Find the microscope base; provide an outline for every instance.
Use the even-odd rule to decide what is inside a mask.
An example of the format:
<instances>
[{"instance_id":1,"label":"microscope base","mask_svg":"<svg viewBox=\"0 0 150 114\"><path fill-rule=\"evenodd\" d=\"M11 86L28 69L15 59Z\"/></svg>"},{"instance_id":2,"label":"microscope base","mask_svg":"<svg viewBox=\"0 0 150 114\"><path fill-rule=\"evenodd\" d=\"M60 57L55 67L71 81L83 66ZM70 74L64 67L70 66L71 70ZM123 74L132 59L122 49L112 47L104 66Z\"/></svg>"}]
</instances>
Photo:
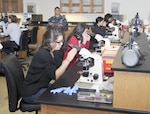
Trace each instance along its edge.
<instances>
[{"instance_id":1,"label":"microscope base","mask_svg":"<svg viewBox=\"0 0 150 114\"><path fill-rule=\"evenodd\" d=\"M80 85L79 86L79 88L90 89L99 89L102 85L102 81L97 81L99 80L92 82L86 81L88 80L87 76L85 79L85 77L81 77L77 80L76 84Z\"/></svg>"}]
</instances>

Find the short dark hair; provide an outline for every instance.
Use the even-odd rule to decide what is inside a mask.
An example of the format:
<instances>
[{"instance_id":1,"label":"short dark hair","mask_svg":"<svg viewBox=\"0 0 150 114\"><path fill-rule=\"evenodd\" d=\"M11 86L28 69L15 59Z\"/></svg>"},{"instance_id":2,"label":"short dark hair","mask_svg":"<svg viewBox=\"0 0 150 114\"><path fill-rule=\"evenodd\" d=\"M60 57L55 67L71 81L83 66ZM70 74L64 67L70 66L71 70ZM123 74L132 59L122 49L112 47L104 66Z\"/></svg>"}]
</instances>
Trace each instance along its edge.
<instances>
[{"instance_id":1,"label":"short dark hair","mask_svg":"<svg viewBox=\"0 0 150 114\"><path fill-rule=\"evenodd\" d=\"M11 15L7 16L11 19L11 22L17 23L17 16L15 15Z\"/></svg>"},{"instance_id":2,"label":"short dark hair","mask_svg":"<svg viewBox=\"0 0 150 114\"><path fill-rule=\"evenodd\" d=\"M102 17L97 17L96 19L96 23L100 22L105 19Z\"/></svg>"},{"instance_id":3,"label":"short dark hair","mask_svg":"<svg viewBox=\"0 0 150 114\"><path fill-rule=\"evenodd\" d=\"M56 8L55 6L55 10L58 9L59 9L61 8L57 6Z\"/></svg>"},{"instance_id":4,"label":"short dark hair","mask_svg":"<svg viewBox=\"0 0 150 114\"><path fill-rule=\"evenodd\" d=\"M104 19L107 23L109 18L113 18L112 14L108 13L107 13L104 18Z\"/></svg>"}]
</instances>

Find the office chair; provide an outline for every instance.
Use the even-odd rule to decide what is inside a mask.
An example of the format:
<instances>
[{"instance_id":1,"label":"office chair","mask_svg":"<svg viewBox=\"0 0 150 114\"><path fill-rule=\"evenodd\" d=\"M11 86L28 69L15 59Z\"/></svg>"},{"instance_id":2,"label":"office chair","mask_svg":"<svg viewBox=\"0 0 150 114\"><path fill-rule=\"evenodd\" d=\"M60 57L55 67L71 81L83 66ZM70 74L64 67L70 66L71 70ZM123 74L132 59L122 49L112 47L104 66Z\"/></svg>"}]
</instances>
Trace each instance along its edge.
<instances>
[{"instance_id":1,"label":"office chair","mask_svg":"<svg viewBox=\"0 0 150 114\"><path fill-rule=\"evenodd\" d=\"M19 47L18 51L21 52L21 51L25 51L27 54L28 46L28 35L29 31L27 30L23 31L22 30L19 43ZM21 64L24 69L25 71L26 69L26 67L24 67L25 64L28 68L29 64L28 62L25 62L25 58L21 58L18 54L17 58L18 57ZM19 54L20 54L21 53L19 53Z\"/></svg>"},{"instance_id":2,"label":"office chair","mask_svg":"<svg viewBox=\"0 0 150 114\"><path fill-rule=\"evenodd\" d=\"M15 50L14 54L18 57L19 55L19 51L24 51L28 50L28 32L30 31L26 30L24 31L22 31L21 34L19 44L19 46L16 45L8 46L14 49Z\"/></svg>"},{"instance_id":3,"label":"office chair","mask_svg":"<svg viewBox=\"0 0 150 114\"><path fill-rule=\"evenodd\" d=\"M38 48L37 45L37 41L38 29L40 29L36 26L32 28L30 35L31 36L27 38L29 38L28 47L29 47L27 53L28 56L31 55L35 54L33 52Z\"/></svg>"},{"instance_id":4,"label":"office chair","mask_svg":"<svg viewBox=\"0 0 150 114\"><path fill-rule=\"evenodd\" d=\"M15 51L13 52L17 57L18 55L19 46L14 44L10 44L12 45L5 45L5 48L0 50L2 53L2 51L6 53L7 55L7 53L5 49L10 48L11 48Z\"/></svg>"},{"instance_id":5,"label":"office chair","mask_svg":"<svg viewBox=\"0 0 150 114\"><path fill-rule=\"evenodd\" d=\"M19 50L22 51L27 51L28 49L28 35L29 31L27 30L23 31L22 32L20 38L19 46Z\"/></svg>"},{"instance_id":6,"label":"office chair","mask_svg":"<svg viewBox=\"0 0 150 114\"><path fill-rule=\"evenodd\" d=\"M34 111L38 114L38 112L40 109L40 104L33 104L27 103L23 101L21 96L22 90L22 85L24 78L24 76L22 68L18 59L14 54L10 54L8 55L2 59L0 65L2 69L1 70L4 74L6 78L7 86L8 96L9 102L8 100L9 104L9 110L10 112L14 112L18 110L21 110L23 112L30 112Z\"/></svg>"}]
</instances>

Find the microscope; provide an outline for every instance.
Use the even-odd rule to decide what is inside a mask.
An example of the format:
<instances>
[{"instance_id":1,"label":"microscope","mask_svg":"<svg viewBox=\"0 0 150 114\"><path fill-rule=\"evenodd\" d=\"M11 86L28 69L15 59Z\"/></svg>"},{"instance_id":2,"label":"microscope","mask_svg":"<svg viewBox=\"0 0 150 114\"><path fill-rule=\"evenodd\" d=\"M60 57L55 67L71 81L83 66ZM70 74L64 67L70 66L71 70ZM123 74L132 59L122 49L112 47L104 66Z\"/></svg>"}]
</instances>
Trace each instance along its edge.
<instances>
[{"instance_id":1,"label":"microscope","mask_svg":"<svg viewBox=\"0 0 150 114\"><path fill-rule=\"evenodd\" d=\"M78 81L78 82L92 84L101 85L103 81L103 65L102 67L103 63L102 58L98 53L92 53L87 50L88 49L82 48L79 53L79 54L83 56L80 59L81 64L82 62L82 71L80 73L80 77Z\"/></svg>"},{"instance_id":2,"label":"microscope","mask_svg":"<svg viewBox=\"0 0 150 114\"><path fill-rule=\"evenodd\" d=\"M141 61L143 58L143 56L141 52L140 53L140 48L138 44L134 41L135 35L137 31L135 30L133 30L130 34L129 40L130 41L125 44L122 52L121 55L122 64L123 64L128 67L134 67L142 64L142 61Z\"/></svg>"},{"instance_id":3,"label":"microscope","mask_svg":"<svg viewBox=\"0 0 150 114\"><path fill-rule=\"evenodd\" d=\"M103 60L101 54L102 50L103 51L105 47L109 47L111 42L110 41L109 39L105 38L104 38L100 35L99 34L95 34L94 37L97 41L98 43L96 49L95 47L95 52L91 52L85 48L81 48L79 52L79 55L81 55L81 59L80 57L79 62L80 62L82 67L82 71L79 72L80 76L80 77L77 82L78 83L83 83L81 84L85 83L84 84L86 83L86 87L88 85L92 85L101 86L103 82ZM104 42L104 45L101 43Z\"/></svg>"},{"instance_id":4,"label":"microscope","mask_svg":"<svg viewBox=\"0 0 150 114\"><path fill-rule=\"evenodd\" d=\"M141 29L142 27L142 23L139 17L139 16L138 12L135 17L132 19L130 27L131 27L131 31L132 31L136 30L135 35L134 33L135 37L139 35L140 35Z\"/></svg>"},{"instance_id":5,"label":"microscope","mask_svg":"<svg viewBox=\"0 0 150 114\"><path fill-rule=\"evenodd\" d=\"M114 25L111 23L109 23L109 29L110 27L109 34L107 34L107 37L112 41L116 41L120 39L119 36L119 27L115 25ZM111 31L110 32L110 30L111 30Z\"/></svg>"},{"instance_id":6,"label":"microscope","mask_svg":"<svg viewBox=\"0 0 150 114\"><path fill-rule=\"evenodd\" d=\"M101 35L97 34L96 33L95 38L97 41L98 42L96 46L95 47L95 52L99 53L99 54L103 51L105 47L109 47L111 43L110 39L106 38L103 38Z\"/></svg>"}]
</instances>

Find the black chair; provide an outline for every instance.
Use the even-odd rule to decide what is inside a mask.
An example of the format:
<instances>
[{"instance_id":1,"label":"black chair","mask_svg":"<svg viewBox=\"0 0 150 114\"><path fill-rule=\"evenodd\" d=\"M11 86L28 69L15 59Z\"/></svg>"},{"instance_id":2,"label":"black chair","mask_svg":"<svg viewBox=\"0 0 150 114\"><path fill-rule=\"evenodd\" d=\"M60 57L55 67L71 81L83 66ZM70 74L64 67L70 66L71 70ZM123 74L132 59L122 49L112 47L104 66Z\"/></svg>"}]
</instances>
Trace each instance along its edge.
<instances>
[{"instance_id":1,"label":"black chair","mask_svg":"<svg viewBox=\"0 0 150 114\"><path fill-rule=\"evenodd\" d=\"M28 49L28 36L29 30L24 30L26 31L22 31L20 38L19 46L19 50L22 51L27 51Z\"/></svg>"},{"instance_id":2,"label":"black chair","mask_svg":"<svg viewBox=\"0 0 150 114\"><path fill-rule=\"evenodd\" d=\"M22 85L24 78L24 76L22 68L18 59L14 54L10 54L8 55L2 59L0 64L1 66L1 70L4 74L6 78L8 94L9 104L9 110L10 112L14 112L18 110L21 110L23 112L29 112L36 111L36 114L38 114L38 112L40 109L40 104L30 104L23 101L21 96L22 90Z\"/></svg>"},{"instance_id":3,"label":"black chair","mask_svg":"<svg viewBox=\"0 0 150 114\"><path fill-rule=\"evenodd\" d=\"M14 54L17 56L18 56L19 46L15 44L8 45L4 44L2 45L6 45L4 47L5 49L1 49L0 51L2 52L2 51L6 53L5 50L6 49L8 48L12 48L14 50ZM8 41L4 42L2 43L8 43L6 42Z\"/></svg>"},{"instance_id":4,"label":"black chair","mask_svg":"<svg viewBox=\"0 0 150 114\"><path fill-rule=\"evenodd\" d=\"M18 50L20 55L21 50L22 51L25 51L27 54L28 46L28 35L29 31L27 30L23 31L21 33L19 45L19 49ZM19 56L18 57L21 64L25 71L26 69L27 68L23 66L26 65L28 68L29 64L28 62L25 62L25 58L26 57L22 58Z\"/></svg>"},{"instance_id":5,"label":"black chair","mask_svg":"<svg viewBox=\"0 0 150 114\"><path fill-rule=\"evenodd\" d=\"M19 46L11 46L11 49L12 47L15 51L15 53L14 53L18 58L19 54L19 51L24 51L28 50L28 35L29 31L27 30L23 31L21 33L19 44Z\"/></svg>"},{"instance_id":6,"label":"black chair","mask_svg":"<svg viewBox=\"0 0 150 114\"><path fill-rule=\"evenodd\" d=\"M28 55L32 55L35 53L33 53L36 49L37 51L38 45L37 47L37 43L38 29L40 29L36 26L34 27L33 27L30 33L30 37L27 38L29 39L28 46L29 47L28 50L27 55L30 56Z\"/></svg>"}]
</instances>

